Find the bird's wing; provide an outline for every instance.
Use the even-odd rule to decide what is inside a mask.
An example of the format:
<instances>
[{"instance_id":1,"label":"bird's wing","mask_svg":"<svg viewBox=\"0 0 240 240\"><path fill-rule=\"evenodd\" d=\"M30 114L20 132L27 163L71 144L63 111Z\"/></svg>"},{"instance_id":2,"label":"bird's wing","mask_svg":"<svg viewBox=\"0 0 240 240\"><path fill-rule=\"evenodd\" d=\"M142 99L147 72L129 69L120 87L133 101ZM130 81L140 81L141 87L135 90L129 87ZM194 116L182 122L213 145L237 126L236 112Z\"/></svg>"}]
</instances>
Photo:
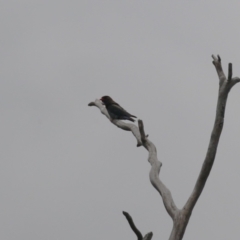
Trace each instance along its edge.
<instances>
[{"instance_id":1,"label":"bird's wing","mask_svg":"<svg viewBox=\"0 0 240 240\"><path fill-rule=\"evenodd\" d=\"M110 104L112 105L108 106L108 110L112 112L113 114L120 115L128 115L129 113L124 109L118 105L114 104Z\"/></svg>"},{"instance_id":2,"label":"bird's wing","mask_svg":"<svg viewBox=\"0 0 240 240\"><path fill-rule=\"evenodd\" d=\"M112 105L108 106L108 110L112 112L114 114L118 116L129 116L130 118L131 114L130 114L124 109L120 106L115 104L110 104Z\"/></svg>"}]
</instances>

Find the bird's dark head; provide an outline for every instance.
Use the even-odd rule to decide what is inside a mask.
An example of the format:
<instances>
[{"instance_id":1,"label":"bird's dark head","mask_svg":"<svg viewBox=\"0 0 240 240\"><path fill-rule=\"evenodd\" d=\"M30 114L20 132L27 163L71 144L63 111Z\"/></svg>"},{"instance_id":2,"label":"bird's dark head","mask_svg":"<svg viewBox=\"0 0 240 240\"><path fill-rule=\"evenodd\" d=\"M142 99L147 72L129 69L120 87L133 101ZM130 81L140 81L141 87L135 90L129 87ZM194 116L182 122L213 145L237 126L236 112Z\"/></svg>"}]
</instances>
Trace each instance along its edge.
<instances>
[{"instance_id":1,"label":"bird's dark head","mask_svg":"<svg viewBox=\"0 0 240 240\"><path fill-rule=\"evenodd\" d=\"M107 105L115 102L113 100L111 97L107 96L103 96L100 100L102 101L104 105Z\"/></svg>"}]
</instances>

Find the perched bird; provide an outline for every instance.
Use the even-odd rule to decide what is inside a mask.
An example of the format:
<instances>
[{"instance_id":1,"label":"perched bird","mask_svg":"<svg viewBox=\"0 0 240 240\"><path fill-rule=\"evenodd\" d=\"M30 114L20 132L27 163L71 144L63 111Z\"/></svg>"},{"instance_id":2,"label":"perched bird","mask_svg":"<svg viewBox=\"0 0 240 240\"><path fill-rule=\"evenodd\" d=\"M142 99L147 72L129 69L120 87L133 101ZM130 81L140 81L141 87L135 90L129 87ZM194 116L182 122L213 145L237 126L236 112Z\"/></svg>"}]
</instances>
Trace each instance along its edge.
<instances>
[{"instance_id":1,"label":"perched bird","mask_svg":"<svg viewBox=\"0 0 240 240\"><path fill-rule=\"evenodd\" d=\"M100 99L106 107L107 110L111 118L114 119L129 120L133 122L135 121L132 117L136 118L136 116L132 115L129 113L124 109L110 97L108 96L104 96Z\"/></svg>"}]
</instances>

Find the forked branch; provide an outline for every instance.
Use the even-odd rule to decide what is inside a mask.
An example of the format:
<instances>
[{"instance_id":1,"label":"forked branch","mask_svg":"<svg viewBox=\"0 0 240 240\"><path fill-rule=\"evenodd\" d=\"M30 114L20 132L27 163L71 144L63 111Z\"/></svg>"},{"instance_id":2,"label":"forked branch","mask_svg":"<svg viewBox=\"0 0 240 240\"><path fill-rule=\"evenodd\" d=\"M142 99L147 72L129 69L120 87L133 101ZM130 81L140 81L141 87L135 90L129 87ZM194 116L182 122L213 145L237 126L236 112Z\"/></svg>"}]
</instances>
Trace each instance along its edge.
<instances>
[{"instance_id":1,"label":"forked branch","mask_svg":"<svg viewBox=\"0 0 240 240\"><path fill-rule=\"evenodd\" d=\"M138 240L142 240L143 238L142 234L141 233L137 228L134 223L132 217L128 213L123 211L122 214L123 212L123 214L126 218L131 228L136 235Z\"/></svg>"},{"instance_id":2,"label":"forked branch","mask_svg":"<svg viewBox=\"0 0 240 240\"><path fill-rule=\"evenodd\" d=\"M218 58L213 55L213 63L216 69L217 73L219 77L219 90L216 114L214 125L211 136L206 156L201 170L193 191L190 197L185 205L185 209L191 212L197 201L203 189L211 170L212 166L214 162L220 137L223 128L225 111L228 94L231 89L236 83L240 82L240 80L238 77L232 78L232 65L233 64L229 63L228 72L228 79L224 74L221 63L221 59L218 55Z\"/></svg>"},{"instance_id":3,"label":"forked branch","mask_svg":"<svg viewBox=\"0 0 240 240\"><path fill-rule=\"evenodd\" d=\"M90 103L89 106L97 106L103 114L116 126L124 130L131 131L137 140L137 147L142 145L148 150L149 154L148 160L151 165L150 176L150 180L152 184L161 195L166 210L173 220L173 228L169 240L180 240L182 239L193 209L204 187L213 165L215 158L220 137L223 128L225 111L228 94L233 86L240 81L239 77L232 78L232 64L229 62L228 69L228 78L226 78L222 68L220 56L216 57L213 54L213 63L216 69L219 79L219 88L216 115L213 129L211 135L207 153L194 188L183 209L179 210L174 203L171 193L165 185L160 181L159 175L162 164L157 158L157 151L155 146L145 135L143 122L138 119L138 127L133 124L125 123L119 120L113 120L110 118L106 109L99 100ZM129 214L123 212L133 230L140 240L142 236L135 226ZM148 233L142 240L150 240L152 237L152 233Z\"/></svg>"},{"instance_id":4,"label":"forked branch","mask_svg":"<svg viewBox=\"0 0 240 240\"><path fill-rule=\"evenodd\" d=\"M131 228L136 235L138 240L151 240L153 235L153 233L151 232L148 233L143 237L141 233L137 228L134 223L132 218L129 213L123 211L123 214L126 218Z\"/></svg>"},{"instance_id":5,"label":"forked branch","mask_svg":"<svg viewBox=\"0 0 240 240\"><path fill-rule=\"evenodd\" d=\"M229 64L228 73L228 78L226 78L222 68L220 56L216 57L213 54L213 63L216 69L219 79L219 91L217 104L216 115L215 121L205 159L201 170L192 193L186 203L182 210L179 211L174 221L173 228L169 240L180 240L182 239L193 209L204 187L213 165L215 158L219 141L223 126L224 121L224 117L226 105L228 94L231 89L236 83L240 81L239 77L232 78L232 64Z\"/></svg>"}]
</instances>

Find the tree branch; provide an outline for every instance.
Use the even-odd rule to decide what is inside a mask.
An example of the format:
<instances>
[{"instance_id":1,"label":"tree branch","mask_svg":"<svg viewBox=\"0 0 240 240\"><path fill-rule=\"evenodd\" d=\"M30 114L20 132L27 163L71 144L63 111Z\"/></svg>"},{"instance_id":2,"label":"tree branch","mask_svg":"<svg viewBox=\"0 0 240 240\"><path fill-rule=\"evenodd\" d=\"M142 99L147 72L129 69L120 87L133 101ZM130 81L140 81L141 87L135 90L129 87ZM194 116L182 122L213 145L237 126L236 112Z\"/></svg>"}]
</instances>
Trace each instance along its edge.
<instances>
[{"instance_id":1,"label":"tree branch","mask_svg":"<svg viewBox=\"0 0 240 240\"><path fill-rule=\"evenodd\" d=\"M229 62L228 71L228 78L226 78L222 68L220 56L216 57L212 55L214 65L216 69L219 79L219 88L217 105L215 121L205 159L201 170L193 190L183 209L179 210L174 203L171 193L165 185L159 180L159 175L162 164L157 158L157 151L155 146L145 135L143 122L138 119L138 124L139 128L133 124L128 124L118 120L112 120L108 114L106 109L99 100L89 103L89 106L97 106L103 114L115 125L124 130L131 131L137 140L138 146L142 145L148 150L149 154L148 160L151 165L150 176L150 180L152 184L160 194L162 197L166 210L173 220L173 228L169 240L181 240L183 236L193 209L204 187L213 165L215 158L220 137L223 128L225 111L228 94L233 86L240 81L239 77L232 78L232 64ZM142 238L142 234L137 229L134 224L130 215L125 212L123 212L127 219L131 227L138 237L139 240ZM149 240L153 237L151 232L146 234L143 240Z\"/></svg>"},{"instance_id":2,"label":"tree branch","mask_svg":"<svg viewBox=\"0 0 240 240\"><path fill-rule=\"evenodd\" d=\"M151 240L151 239L153 235L153 233L151 232L148 233L143 237L141 233L137 228L134 223L132 217L126 212L124 211L122 212L123 214L126 218L130 226L133 231L137 236L138 240Z\"/></svg>"},{"instance_id":3,"label":"tree branch","mask_svg":"<svg viewBox=\"0 0 240 240\"><path fill-rule=\"evenodd\" d=\"M229 63L228 68L228 80L230 81L232 78L232 63Z\"/></svg>"},{"instance_id":4,"label":"tree branch","mask_svg":"<svg viewBox=\"0 0 240 240\"><path fill-rule=\"evenodd\" d=\"M151 240L153 235L153 233L151 232L149 233L148 233L144 236L143 240Z\"/></svg>"},{"instance_id":5,"label":"tree branch","mask_svg":"<svg viewBox=\"0 0 240 240\"><path fill-rule=\"evenodd\" d=\"M162 182L159 177L159 175L162 164L157 158L157 151L155 146L151 141L146 138L144 130L144 126L142 120L138 120L139 129L141 134L141 138L143 146L149 151L149 155L148 160L152 167L149 174L150 178L150 180L155 189L159 192L162 197L163 202L166 209L168 213L174 221L175 216L178 211L178 209L175 204L170 191L169 190Z\"/></svg>"},{"instance_id":6,"label":"tree branch","mask_svg":"<svg viewBox=\"0 0 240 240\"><path fill-rule=\"evenodd\" d=\"M213 54L213 63L216 69L217 73L219 77L219 90L217 106L216 115L214 125L211 136L206 156L201 170L193 191L185 205L184 208L190 215L204 187L213 165L215 158L219 141L223 126L224 122L225 109L227 100L228 94L232 87L238 82L240 82L240 79L237 77L232 79L232 64L229 64L228 79L226 78L222 68L221 61L220 57L216 58Z\"/></svg>"},{"instance_id":7,"label":"tree branch","mask_svg":"<svg viewBox=\"0 0 240 240\"><path fill-rule=\"evenodd\" d=\"M123 214L126 218L131 228L136 235L138 239L139 240L143 240L143 237L141 233L137 228L134 223L132 217L128 213L123 211L122 214L123 212Z\"/></svg>"},{"instance_id":8,"label":"tree branch","mask_svg":"<svg viewBox=\"0 0 240 240\"><path fill-rule=\"evenodd\" d=\"M162 182L159 178L160 169L162 165L162 163L158 161L157 157L157 153L155 145L150 141L147 138L144 131L143 122L140 120L138 120L139 129L136 125L128 123L124 123L123 121L119 120L111 120L110 116L109 116L107 111L103 104L98 100L94 100L96 101L88 104L88 106L95 106L99 108L102 114L103 114L115 125L120 128L124 130L132 131L133 134L136 138L138 143L137 147L142 145L149 151L149 155L148 160L152 167L149 174L150 178L150 181L154 187L160 194L162 198L165 207L168 213L171 217L173 220L178 210L174 202L170 191L169 190Z\"/></svg>"},{"instance_id":9,"label":"tree branch","mask_svg":"<svg viewBox=\"0 0 240 240\"><path fill-rule=\"evenodd\" d=\"M222 68L221 61L221 59L219 55L217 56L219 57L215 57L213 54L212 56L213 60L212 64L213 63L217 71L218 77L219 75L219 80L220 80L219 84L222 84L226 78Z\"/></svg>"}]
</instances>

